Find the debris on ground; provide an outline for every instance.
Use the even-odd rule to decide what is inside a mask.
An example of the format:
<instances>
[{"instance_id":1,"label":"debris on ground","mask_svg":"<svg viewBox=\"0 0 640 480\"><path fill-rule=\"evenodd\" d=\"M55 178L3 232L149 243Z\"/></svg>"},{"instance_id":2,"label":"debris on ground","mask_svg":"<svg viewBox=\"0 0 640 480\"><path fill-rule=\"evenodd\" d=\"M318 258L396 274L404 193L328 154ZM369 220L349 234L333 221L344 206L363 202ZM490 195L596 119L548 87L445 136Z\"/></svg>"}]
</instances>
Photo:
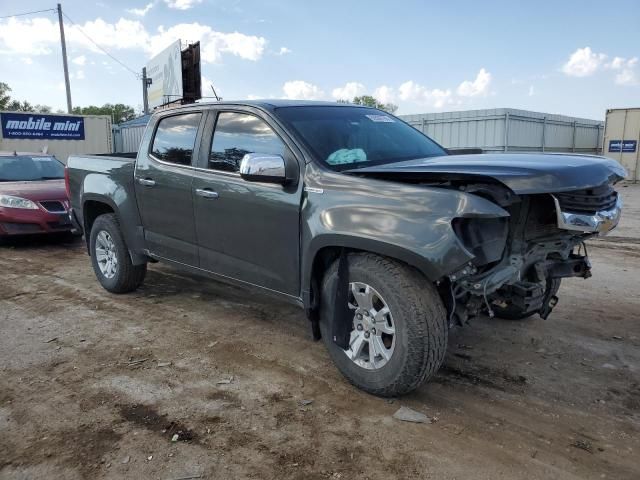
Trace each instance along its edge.
<instances>
[{"instance_id":1,"label":"debris on ground","mask_svg":"<svg viewBox=\"0 0 640 480\"><path fill-rule=\"evenodd\" d=\"M177 442L179 440L179 436L178 434L174 434L171 439L172 442Z\"/></svg>"},{"instance_id":2,"label":"debris on ground","mask_svg":"<svg viewBox=\"0 0 640 480\"><path fill-rule=\"evenodd\" d=\"M58 340L58 337L54 337L50 339L45 341L44 343L50 343Z\"/></svg>"},{"instance_id":3,"label":"debris on ground","mask_svg":"<svg viewBox=\"0 0 640 480\"><path fill-rule=\"evenodd\" d=\"M393 417L396 419L407 422L418 423L431 423L431 419L426 415L420 412L418 412L408 407L402 406L394 413Z\"/></svg>"},{"instance_id":4,"label":"debris on ground","mask_svg":"<svg viewBox=\"0 0 640 480\"><path fill-rule=\"evenodd\" d=\"M157 367L166 367L171 365L173 363L170 361L162 361L164 362L159 362L157 363Z\"/></svg>"},{"instance_id":5,"label":"debris on ground","mask_svg":"<svg viewBox=\"0 0 640 480\"><path fill-rule=\"evenodd\" d=\"M313 403L314 400L310 399L304 399L299 402L301 406L307 406Z\"/></svg>"},{"instance_id":6,"label":"debris on ground","mask_svg":"<svg viewBox=\"0 0 640 480\"><path fill-rule=\"evenodd\" d=\"M228 377L230 378L219 380L221 381L215 382L219 385L226 384L230 384L233 382L234 378L233 376Z\"/></svg>"},{"instance_id":7,"label":"debris on ground","mask_svg":"<svg viewBox=\"0 0 640 480\"><path fill-rule=\"evenodd\" d=\"M592 454L593 452L593 447L591 443L587 440L579 439L577 439L570 443L570 446L587 451L587 452Z\"/></svg>"},{"instance_id":8,"label":"debris on ground","mask_svg":"<svg viewBox=\"0 0 640 480\"><path fill-rule=\"evenodd\" d=\"M141 364L147 361L149 359L147 358L141 358L143 359L132 360L127 363L128 366L136 366Z\"/></svg>"},{"instance_id":9,"label":"debris on ground","mask_svg":"<svg viewBox=\"0 0 640 480\"><path fill-rule=\"evenodd\" d=\"M130 460L130 456L127 456L123 458L121 462L123 464L128 464Z\"/></svg>"}]
</instances>

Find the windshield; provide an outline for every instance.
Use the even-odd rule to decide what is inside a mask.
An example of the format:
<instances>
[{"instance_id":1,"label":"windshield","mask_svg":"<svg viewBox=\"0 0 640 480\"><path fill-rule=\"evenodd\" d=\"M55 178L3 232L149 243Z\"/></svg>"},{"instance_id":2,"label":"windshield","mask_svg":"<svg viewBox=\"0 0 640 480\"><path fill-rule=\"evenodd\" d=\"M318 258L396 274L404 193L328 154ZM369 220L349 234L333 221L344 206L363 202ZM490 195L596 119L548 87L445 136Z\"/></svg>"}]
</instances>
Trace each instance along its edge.
<instances>
[{"instance_id":1,"label":"windshield","mask_svg":"<svg viewBox=\"0 0 640 480\"><path fill-rule=\"evenodd\" d=\"M344 170L447 154L444 149L414 128L383 111L363 107L331 106L305 106L303 107L282 107L275 110L276 116L289 126L304 142L316 158L334 170Z\"/></svg>"},{"instance_id":2,"label":"windshield","mask_svg":"<svg viewBox=\"0 0 640 480\"><path fill-rule=\"evenodd\" d=\"M16 156L0 156L0 181L32 181L58 179L64 179L64 165L53 157L44 156L18 155Z\"/></svg>"}]
</instances>

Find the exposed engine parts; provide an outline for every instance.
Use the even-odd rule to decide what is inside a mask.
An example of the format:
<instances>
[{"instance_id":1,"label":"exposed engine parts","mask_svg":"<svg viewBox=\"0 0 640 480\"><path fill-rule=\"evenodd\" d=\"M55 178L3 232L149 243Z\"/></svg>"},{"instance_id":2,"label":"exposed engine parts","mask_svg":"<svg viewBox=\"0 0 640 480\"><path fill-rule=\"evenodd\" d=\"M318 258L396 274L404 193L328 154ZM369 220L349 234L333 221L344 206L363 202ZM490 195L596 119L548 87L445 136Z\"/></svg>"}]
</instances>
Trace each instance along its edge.
<instances>
[{"instance_id":1,"label":"exposed engine parts","mask_svg":"<svg viewBox=\"0 0 640 480\"><path fill-rule=\"evenodd\" d=\"M443 298L449 298L450 324L462 324L483 311L493 316L495 312L501 316L511 313L521 318L537 313L543 318L547 318L557 302L556 294L561 278L574 277L587 278L591 276L591 267L584 243L594 232L563 229L558 225L557 202L551 195L509 195L502 186L494 189L490 185L465 186L465 190L496 201L511 214L505 218L460 218L454 220L453 227L459 239L474 256L472 261L440 282ZM580 192L579 197L564 193L564 198L571 198L573 203L562 202L571 205L576 204L576 198L580 199L581 212L589 214L587 205L594 205L594 209L605 204L609 208L611 201L609 188L602 187L595 190L596 199L590 199L587 192Z\"/></svg>"}]
</instances>

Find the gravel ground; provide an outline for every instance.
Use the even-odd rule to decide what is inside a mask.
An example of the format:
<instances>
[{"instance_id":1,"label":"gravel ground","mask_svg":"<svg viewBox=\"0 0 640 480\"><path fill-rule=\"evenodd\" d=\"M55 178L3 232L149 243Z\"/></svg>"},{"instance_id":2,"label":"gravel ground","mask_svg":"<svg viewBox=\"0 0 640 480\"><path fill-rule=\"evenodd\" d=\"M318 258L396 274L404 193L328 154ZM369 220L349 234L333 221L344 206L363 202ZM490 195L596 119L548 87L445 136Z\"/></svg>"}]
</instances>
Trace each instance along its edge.
<instances>
[{"instance_id":1,"label":"gravel ground","mask_svg":"<svg viewBox=\"0 0 640 480\"><path fill-rule=\"evenodd\" d=\"M564 280L558 305L550 319L513 322L482 318L452 332L446 364L434 380L411 395L390 401L370 396L351 387L332 366L322 344L310 340L310 328L301 310L236 288L191 276L161 265L151 265L145 285L137 293L115 297L102 289L95 279L82 243L44 240L0 248L0 479L117 479L344 478L526 479L583 478L640 479L640 211L640 185L622 188L627 207L621 226L605 239L590 242L594 276L588 280ZM427 415L432 423L405 423L392 417L402 405Z\"/></svg>"}]
</instances>

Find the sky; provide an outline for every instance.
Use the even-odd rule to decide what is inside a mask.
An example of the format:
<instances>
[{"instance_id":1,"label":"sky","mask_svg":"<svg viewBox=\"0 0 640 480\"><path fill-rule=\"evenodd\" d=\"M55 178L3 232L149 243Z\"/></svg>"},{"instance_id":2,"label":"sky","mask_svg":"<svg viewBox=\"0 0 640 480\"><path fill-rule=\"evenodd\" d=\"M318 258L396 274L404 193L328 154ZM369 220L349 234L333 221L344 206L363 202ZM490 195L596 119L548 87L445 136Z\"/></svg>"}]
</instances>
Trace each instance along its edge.
<instances>
[{"instance_id":1,"label":"sky","mask_svg":"<svg viewBox=\"0 0 640 480\"><path fill-rule=\"evenodd\" d=\"M567 0L524 2L509 1L327 0L143 0L109 1L63 0L73 105L123 103L142 108L142 85L136 75L152 56L179 38L185 42L201 41L203 95L211 95L211 83L223 99L288 98L334 100L369 94L398 106L398 114L493 108L516 108L603 120L607 108L640 107L640 0L579 1ZM9 83L14 98L65 110L66 106L57 14L52 11L0 19L0 82ZM0 17L36 10L55 8L55 3L38 0L0 0ZM113 55L125 68L96 47L92 41Z\"/></svg>"}]
</instances>

